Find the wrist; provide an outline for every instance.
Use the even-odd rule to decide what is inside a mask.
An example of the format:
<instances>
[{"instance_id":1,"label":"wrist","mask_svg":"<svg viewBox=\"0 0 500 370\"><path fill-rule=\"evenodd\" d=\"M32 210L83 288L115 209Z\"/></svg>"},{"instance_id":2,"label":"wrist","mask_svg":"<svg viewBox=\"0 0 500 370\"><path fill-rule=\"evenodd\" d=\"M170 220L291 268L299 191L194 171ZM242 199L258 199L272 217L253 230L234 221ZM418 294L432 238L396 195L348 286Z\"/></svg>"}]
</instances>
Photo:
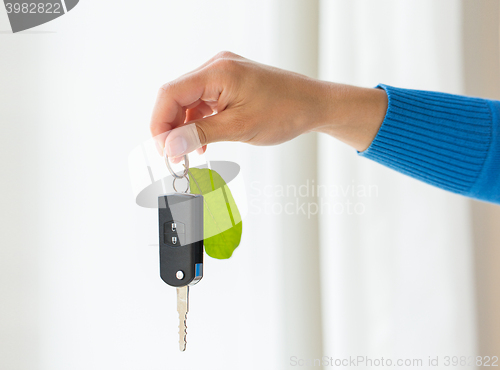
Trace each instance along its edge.
<instances>
[{"instance_id":1,"label":"wrist","mask_svg":"<svg viewBox=\"0 0 500 370\"><path fill-rule=\"evenodd\" d=\"M384 90L371 88L365 88L326 82L320 88L321 114L315 122L311 131L326 133L351 146L359 151L363 151L367 149L375 137L385 117L388 101L387 96Z\"/></svg>"}]
</instances>

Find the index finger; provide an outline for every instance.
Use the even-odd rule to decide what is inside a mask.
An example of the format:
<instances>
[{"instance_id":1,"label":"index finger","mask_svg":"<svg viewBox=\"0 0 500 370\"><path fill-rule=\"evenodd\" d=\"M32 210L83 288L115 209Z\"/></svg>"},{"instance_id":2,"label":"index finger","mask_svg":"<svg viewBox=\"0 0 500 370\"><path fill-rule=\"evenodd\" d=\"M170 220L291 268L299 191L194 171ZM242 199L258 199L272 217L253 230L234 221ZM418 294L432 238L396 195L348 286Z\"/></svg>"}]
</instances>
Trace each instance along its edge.
<instances>
[{"instance_id":1,"label":"index finger","mask_svg":"<svg viewBox=\"0 0 500 370\"><path fill-rule=\"evenodd\" d=\"M154 108L151 120L150 129L160 152L163 150L166 137L168 132L184 124L186 119L186 110L199 105L202 101L207 102L215 102L215 106L211 109L217 109L219 97L223 89L223 84L219 75L216 70L208 65L204 67L164 85L160 88Z\"/></svg>"},{"instance_id":2,"label":"index finger","mask_svg":"<svg viewBox=\"0 0 500 370\"><path fill-rule=\"evenodd\" d=\"M182 77L166 84L161 87L158 92L151 119L150 128L151 132L154 137L169 131L176 127L180 126L184 121L187 107L198 101L203 95L205 87L205 81L201 72L196 72Z\"/></svg>"}]
</instances>

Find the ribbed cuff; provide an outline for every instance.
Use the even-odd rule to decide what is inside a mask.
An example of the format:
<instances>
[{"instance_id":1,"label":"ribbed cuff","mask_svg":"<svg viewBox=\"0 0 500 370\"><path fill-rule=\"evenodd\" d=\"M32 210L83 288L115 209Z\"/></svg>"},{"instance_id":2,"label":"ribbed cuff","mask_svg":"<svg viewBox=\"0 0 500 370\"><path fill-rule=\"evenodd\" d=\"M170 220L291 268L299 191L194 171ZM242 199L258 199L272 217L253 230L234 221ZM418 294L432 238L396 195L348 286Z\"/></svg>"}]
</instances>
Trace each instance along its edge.
<instances>
[{"instance_id":1,"label":"ribbed cuff","mask_svg":"<svg viewBox=\"0 0 500 370\"><path fill-rule=\"evenodd\" d=\"M456 193L467 194L477 181L483 167L492 139L492 116L486 100L436 92L403 89L379 84L377 88L385 89L388 97L388 109L381 128L369 148L360 155L430 184Z\"/></svg>"},{"instance_id":2,"label":"ribbed cuff","mask_svg":"<svg viewBox=\"0 0 500 370\"><path fill-rule=\"evenodd\" d=\"M500 204L500 115L500 101L487 100L492 114L492 140L488 154L478 179L470 191L469 195L478 199Z\"/></svg>"}]
</instances>

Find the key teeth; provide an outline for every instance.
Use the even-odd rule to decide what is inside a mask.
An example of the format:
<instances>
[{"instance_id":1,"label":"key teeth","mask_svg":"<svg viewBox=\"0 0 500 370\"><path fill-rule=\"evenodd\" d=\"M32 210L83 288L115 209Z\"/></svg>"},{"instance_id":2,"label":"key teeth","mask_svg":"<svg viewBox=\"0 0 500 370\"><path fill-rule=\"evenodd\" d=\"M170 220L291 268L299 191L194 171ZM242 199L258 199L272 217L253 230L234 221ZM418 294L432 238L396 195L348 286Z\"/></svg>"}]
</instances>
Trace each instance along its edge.
<instances>
[{"instance_id":1,"label":"key teeth","mask_svg":"<svg viewBox=\"0 0 500 370\"><path fill-rule=\"evenodd\" d=\"M179 347L180 351L186 351L186 346L187 326L186 324L187 320L187 316L189 308L188 304L189 290L189 286L182 287L177 287L177 309L179 317Z\"/></svg>"},{"instance_id":2,"label":"key teeth","mask_svg":"<svg viewBox=\"0 0 500 370\"><path fill-rule=\"evenodd\" d=\"M187 312L185 316L184 314L184 320L182 320L182 315L179 315L180 320L179 327L179 336L183 338L183 340L179 342L179 347L180 351L185 351L186 349L187 339L186 341L187 333Z\"/></svg>"}]
</instances>

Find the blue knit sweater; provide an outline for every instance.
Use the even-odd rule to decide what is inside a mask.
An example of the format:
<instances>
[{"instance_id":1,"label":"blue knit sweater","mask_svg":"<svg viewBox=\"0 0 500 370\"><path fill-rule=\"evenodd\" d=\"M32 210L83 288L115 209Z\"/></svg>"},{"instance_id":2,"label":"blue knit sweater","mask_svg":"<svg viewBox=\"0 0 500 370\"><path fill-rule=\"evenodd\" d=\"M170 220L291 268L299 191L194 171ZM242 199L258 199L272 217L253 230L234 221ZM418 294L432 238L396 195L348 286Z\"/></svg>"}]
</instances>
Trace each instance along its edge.
<instances>
[{"instance_id":1,"label":"blue knit sweater","mask_svg":"<svg viewBox=\"0 0 500 370\"><path fill-rule=\"evenodd\" d=\"M382 126L369 148L359 154L415 178L449 191L489 202L500 203L500 102L496 101L435 92L403 89L384 85L378 85L388 94L388 108Z\"/></svg>"}]
</instances>

